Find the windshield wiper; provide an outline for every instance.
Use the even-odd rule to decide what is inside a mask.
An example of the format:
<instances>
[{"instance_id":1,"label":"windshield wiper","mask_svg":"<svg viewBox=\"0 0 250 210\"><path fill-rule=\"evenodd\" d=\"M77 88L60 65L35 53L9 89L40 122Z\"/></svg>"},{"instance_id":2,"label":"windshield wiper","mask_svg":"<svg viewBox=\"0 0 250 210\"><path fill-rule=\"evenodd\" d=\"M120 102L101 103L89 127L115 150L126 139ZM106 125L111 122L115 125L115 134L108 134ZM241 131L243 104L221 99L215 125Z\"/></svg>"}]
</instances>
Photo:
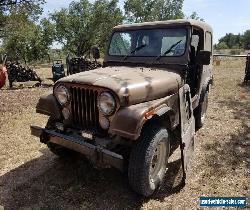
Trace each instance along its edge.
<instances>
[{"instance_id":1,"label":"windshield wiper","mask_svg":"<svg viewBox=\"0 0 250 210\"><path fill-rule=\"evenodd\" d=\"M158 56L156 58L153 63L158 60L165 55L166 55L171 52L171 50L175 47L180 43L183 41L181 40L180 40L174 44L162 54L161 54Z\"/></svg>"},{"instance_id":2,"label":"windshield wiper","mask_svg":"<svg viewBox=\"0 0 250 210\"><path fill-rule=\"evenodd\" d=\"M138 51L147 46L146 44L143 44L137 47L128 54L125 56L123 60L125 60L131 55Z\"/></svg>"}]
</instances>

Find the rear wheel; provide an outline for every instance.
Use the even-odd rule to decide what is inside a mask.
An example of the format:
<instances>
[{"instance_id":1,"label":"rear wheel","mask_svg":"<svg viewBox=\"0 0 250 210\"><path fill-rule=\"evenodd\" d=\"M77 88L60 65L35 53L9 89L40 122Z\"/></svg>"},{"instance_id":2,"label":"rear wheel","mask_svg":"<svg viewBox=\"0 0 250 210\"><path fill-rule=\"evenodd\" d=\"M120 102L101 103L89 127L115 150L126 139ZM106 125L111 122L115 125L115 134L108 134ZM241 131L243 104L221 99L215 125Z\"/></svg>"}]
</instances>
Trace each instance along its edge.
<instances>
[{"instance_id":1,"label":"rear wheel","mask_svg":"<svg viewBox=\"0 0 250 210\"><path fill-rule=\"evenodd\" d=\"M170 149L170 144L167 130L166 129L156 125L152 125L145 127L138 142L133 148L130 155L128 174L129 182L133 190L140 194L144 196L149 196L153 194L160 185L164 178L166 170Z\"/></svg>"}]
</instances>

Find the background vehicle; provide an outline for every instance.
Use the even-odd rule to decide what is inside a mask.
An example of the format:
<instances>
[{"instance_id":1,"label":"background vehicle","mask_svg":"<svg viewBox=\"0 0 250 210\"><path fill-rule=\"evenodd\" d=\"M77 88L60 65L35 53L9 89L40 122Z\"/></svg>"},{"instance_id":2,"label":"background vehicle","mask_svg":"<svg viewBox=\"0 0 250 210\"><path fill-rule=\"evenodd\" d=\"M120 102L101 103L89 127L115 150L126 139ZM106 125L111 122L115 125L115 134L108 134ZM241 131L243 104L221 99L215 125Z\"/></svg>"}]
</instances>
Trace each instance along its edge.
<instances>
[{"instance_id":1,"label":"background vehicle","mask_svg":"<svg viewBox=\"0 0 250 210\"><path fill-rule=\"evenodd\" d=\"M52 71L53 77L53 81L55 82L59 79L65 77L64 65L63 64L62 60L53 60Z\"/></svg>"},{"instance_id":2,"label":"background vehicle","mask_svg":"<svg viewBox=\"0 0 250 210\"><path fill-rule=\"evenodd\" d=\"M5 85L7 72L6 67L2 65L0 65L0 88L1 88Z\"/></svg>"},{"instance_id":3,"label":"background vehicle","mask_svg":"<svg viewBox=\"0 0 250 210\"><path fill-rule=\"evenodd\" d=\"M110 165L121 170L128 168L128 176L130 185L136 192L145 196L151 196L160 185L164 178L166 172L169 155L174 143L180 145L183 171L186 171L193 145L195 129L203 126L208 102L209 87L212 82L212 67L211 63L212 47L212 30L210 26L203 22L191 20L175 20L169 21L121 25L114 28L102 68L65 77L56 82L52 93L42 96L37 105L37 112L50 116L47 126L43 128L31 125L31 131L33 135L40 137L41 142L47 144L51 151L60 156L67 156L73 150L82 153L97 164L103 166ZM94 51L93 58L98 57L98 51Z\"/></svg>"},{"instance_id":4,"label":"background vehicle","mask_svg":"<svg viewBox=\"0 0 250 210\"><path fill-rule=\"evenodd\" d=\"M7 75L7 70L5 66L5 64L7 56L5 56L7 55L3 56L3 60L2 65L0 63L0 89L4 86L6 81Z\"/></svg>"}]
</instances>

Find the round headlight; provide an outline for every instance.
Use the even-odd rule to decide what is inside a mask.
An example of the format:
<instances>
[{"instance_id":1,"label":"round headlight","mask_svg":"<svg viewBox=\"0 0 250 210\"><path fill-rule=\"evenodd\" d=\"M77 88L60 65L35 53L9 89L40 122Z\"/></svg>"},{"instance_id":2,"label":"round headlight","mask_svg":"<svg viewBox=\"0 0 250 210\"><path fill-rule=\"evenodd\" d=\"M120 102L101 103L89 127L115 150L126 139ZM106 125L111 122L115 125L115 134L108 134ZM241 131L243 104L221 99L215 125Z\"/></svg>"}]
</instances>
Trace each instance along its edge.
<instances>
[{"instance_id":1,"label":"round headlight","mask_svg":"<svg viewBox=\"0 0 250 210\"><path fill-rule=\"evenodd\" d=\"M112 114L114 111L116 107L116 103L114 97L108 92L104 92L100 94L98 101L98 105L99 109L103 114L108 115Z\"/></svg>"},{"instance_id":2,"label":"round headlight","mask_svg":"<svg viewBox=\"0 0 250 210\"><path fill-rule=\"evenodd\" d=\"M61 85L57 87L54 91L55 96L60 104L63 105L65 105L69 100L69 92L67 88Z\"/></svg>"}]
</instances>

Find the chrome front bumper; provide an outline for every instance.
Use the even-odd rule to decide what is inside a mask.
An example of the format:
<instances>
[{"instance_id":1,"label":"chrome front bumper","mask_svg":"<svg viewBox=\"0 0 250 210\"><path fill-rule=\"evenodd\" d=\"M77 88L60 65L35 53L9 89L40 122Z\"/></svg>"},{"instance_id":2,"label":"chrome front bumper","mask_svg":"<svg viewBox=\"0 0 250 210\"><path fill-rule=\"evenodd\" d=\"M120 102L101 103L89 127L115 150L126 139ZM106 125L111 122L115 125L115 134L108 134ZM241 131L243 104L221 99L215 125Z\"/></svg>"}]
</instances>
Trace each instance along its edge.
<instances>
[{"instance_id":1,"label":"chrome front bumper","mask_svg":"<svg viewBox=\"0 0 250 210\"><path fill-rule=\"evenodd\" d=\"M67 148L78 152L86 156L98 165L100 166L109 165L118 169L121 171L125 170L124 169L124 161L122 156L118 154L108 150L100 146L91 144L85 141L84 138L74 136L66 135L50 130L36 126L32 125L30 126L31 130L31 134L35 136L40 138L41 142L45 144L49 142L60 145ZM46 139L48 140L46 142L41 139ZM42 136L43 137L46 136L46 138L41 138Z\"/></svg>"}]
</instances>

